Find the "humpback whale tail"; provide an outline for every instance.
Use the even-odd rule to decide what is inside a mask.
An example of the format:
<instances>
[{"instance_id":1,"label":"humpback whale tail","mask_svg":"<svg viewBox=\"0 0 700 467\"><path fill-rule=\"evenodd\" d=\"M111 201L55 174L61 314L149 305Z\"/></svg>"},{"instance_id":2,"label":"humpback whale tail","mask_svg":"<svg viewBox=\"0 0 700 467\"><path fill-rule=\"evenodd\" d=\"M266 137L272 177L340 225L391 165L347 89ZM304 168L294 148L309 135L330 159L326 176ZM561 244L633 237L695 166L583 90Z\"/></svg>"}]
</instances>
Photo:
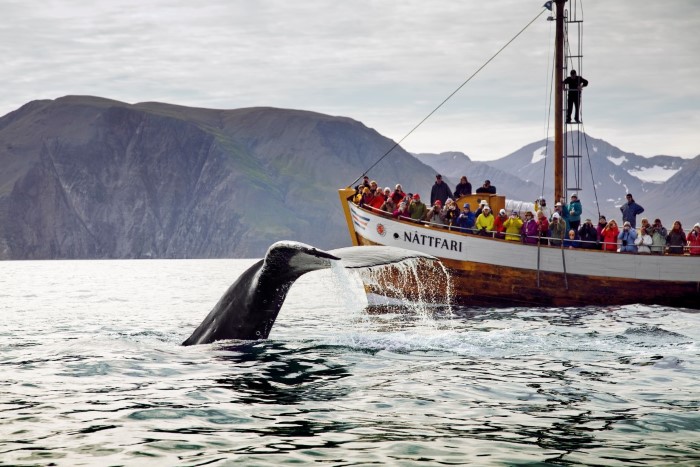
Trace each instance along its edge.
<instances>
[{"instance_id":1,"label":"humpback whale tail","mask_svg":"<svg viewBox=\"0 0 700 467\"><path fill-rule=\"evenodd\" d=\"M392 264L411 258L423 258L438 261L434 257L417 252L390 247L352 247L333 250L327 252L299 242L283 241L270 246L264 258L250 267L232 284L212 310L188 339L182 345L190 345L208 343L224 339L250 340L267 338L290 288L297 279L307 272L329 268L332 260L341 260L343 265L348 268L367 268Z\"/></svg>"}]
</instances>

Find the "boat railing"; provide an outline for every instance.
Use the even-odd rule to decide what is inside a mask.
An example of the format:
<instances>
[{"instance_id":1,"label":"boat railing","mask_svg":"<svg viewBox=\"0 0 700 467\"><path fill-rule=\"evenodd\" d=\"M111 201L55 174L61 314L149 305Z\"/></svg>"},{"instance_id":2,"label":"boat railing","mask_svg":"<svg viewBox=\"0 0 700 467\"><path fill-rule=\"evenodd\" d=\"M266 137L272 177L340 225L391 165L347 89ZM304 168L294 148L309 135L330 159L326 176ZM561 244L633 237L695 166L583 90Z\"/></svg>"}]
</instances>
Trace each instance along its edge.
<instances>
[{"instance_id":1,"label":"boat railing","mask_svg":"<svg viewBox=\"0 0 700 467\"><path fill-rule=\"evenodd\" d=\"M558 248L570 248L564 245L565 239L547 236L527 236L524 241L522 234L492 231L487 231L482 229L470 228L466 228L451 224L446 224L421 220L417 220L407 216L402 216L394 217L392 213L367 205L363 205L359 207L382 217L420 225L430 228L438 228L466 235L476 235L481 237L514 242L523 242L527 243L527 239L535 240L530 244L535 245L539 243L542 246ZM573 247L574 249L595 250L606 252L618 252L620 244L616 242L593 241L577 239L578 247ZM690 255L690 248L685 245L683 255ZM667 246L664 246L663 254L670 254ZM615 249L605 249L609 245L614 245ZM642 253L636 252L638 254L648 254L650 253ZM651 254L660 254L653 251ZM635 252L622 252L635 254ZM587 245L588 247L580 245Z\"/></svg>"}]
</instances>

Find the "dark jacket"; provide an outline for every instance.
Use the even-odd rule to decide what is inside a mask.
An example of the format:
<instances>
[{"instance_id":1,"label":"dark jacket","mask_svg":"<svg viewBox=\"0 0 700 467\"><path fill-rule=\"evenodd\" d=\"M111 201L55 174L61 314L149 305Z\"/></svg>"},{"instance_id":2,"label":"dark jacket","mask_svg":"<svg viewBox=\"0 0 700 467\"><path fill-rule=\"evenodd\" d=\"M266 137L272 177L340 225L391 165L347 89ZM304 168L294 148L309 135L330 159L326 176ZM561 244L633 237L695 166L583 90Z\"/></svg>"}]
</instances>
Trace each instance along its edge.
<instances>
[{"instance_id":1,"label":"dark jacket","mask_svg":"<svg viewBox=\"0 0 700 467\"><path fill-rule=\"evenodd\" d=\"M578 234L582 243L581 247L585 249L597 249L597 243L599 240L598 233L595 227L591 224L584 223L579 229Z\"/></svg>"},{"instance_id":2,"label":"dark jacket","mask_svg":"<svg viewBox=\"0 0 700 467\"><path fill-rule=\"evenodd\" d=\"M461 183L457 184L455 188L454 193L455 198L458 198L465 195L471 195L472 193L472 188L471 184L468 182L464 184Z\"/></svg>"},{"instance_id":3,"label":"dark jacket","mask_svg":"<svg viewBox=\"0 0 700 467\"><path fill-rule=\"evenodd\" d=\"M644 212L644 208L633 200L629 202L624 204L620 208L622 213L623 223L626 221L630 222L632 228L636 228L636 216Z\"/></svg>"},{"instance_id":4,"label":"dark jacket","mask_svg":"<svg viewBox=\"0 0 700 467\"><path fill-rule=\"evenodd\" d=\"M497 193L496 188L494 185L490 185L488 188L484 187L483 186L477 189L476 192L478 194L486 193L491 194L495 194Z\"/></svg>"},{"instance_id":5,"label":"dark jacket","mask_svg":"<svg viewBox=\"0 0 700 467\"><path fill-rule=\"evenodd\" d=\"M440 200L444 207L447 198L453 198L453 195L450 189L444 181L441 183L435 182L432 188L431 193L431 205L435 205L434 204L436 200Z\"/></svg>"}]
</instances>

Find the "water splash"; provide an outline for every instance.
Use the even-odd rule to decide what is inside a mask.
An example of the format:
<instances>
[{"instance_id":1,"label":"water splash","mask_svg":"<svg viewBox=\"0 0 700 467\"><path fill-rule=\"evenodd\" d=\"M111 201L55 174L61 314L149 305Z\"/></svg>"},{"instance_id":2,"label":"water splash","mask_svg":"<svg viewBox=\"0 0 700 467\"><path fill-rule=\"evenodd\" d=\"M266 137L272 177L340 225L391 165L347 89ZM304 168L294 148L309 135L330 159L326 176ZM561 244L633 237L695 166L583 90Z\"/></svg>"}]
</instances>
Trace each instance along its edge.
<instances>
[{"instance_id":1,"label":"water splash","mask_svg":"<svg viewBox=\"0 0 700 467\"><path fill-rule=\"evenodd\" d=\"M411 314L415 316L424 324L434 328L439 327L436 318L443 314L452 315L452 305L453 285L451 275L441 262L421 258L411 258L393 264L358 270L352 272L364 285L366 291L372 294L372 302L366 311L385 314L390 313L401 315ZM334 269L334 273L338 278L342 277L343 272Z\"/></svg>"}]
</instances>

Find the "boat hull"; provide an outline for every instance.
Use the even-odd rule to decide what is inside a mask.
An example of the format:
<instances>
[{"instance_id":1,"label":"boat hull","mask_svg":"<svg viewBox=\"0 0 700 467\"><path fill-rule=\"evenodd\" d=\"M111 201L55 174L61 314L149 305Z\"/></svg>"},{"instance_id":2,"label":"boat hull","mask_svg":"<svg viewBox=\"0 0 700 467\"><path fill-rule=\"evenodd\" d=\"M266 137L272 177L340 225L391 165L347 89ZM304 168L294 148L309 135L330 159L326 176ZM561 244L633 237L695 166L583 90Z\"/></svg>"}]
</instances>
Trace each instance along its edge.
<instances>
[{"instance_id":1,"label":"boat hull","mask_svg":"<svg viewBox=\"0 0 700 467\"><path fill-rule=\"evenodd\" d=\"M627 254L590 250L531 245L478 236L396 219L361 208L345 200L350 234L355 245L385 245L417 250L437 257L449 271L452 279L451 295L453 303L475 306L544 306L553 307L610 306L638 303L700 309L700 257Z\"/></svg>"}]
</instances>

